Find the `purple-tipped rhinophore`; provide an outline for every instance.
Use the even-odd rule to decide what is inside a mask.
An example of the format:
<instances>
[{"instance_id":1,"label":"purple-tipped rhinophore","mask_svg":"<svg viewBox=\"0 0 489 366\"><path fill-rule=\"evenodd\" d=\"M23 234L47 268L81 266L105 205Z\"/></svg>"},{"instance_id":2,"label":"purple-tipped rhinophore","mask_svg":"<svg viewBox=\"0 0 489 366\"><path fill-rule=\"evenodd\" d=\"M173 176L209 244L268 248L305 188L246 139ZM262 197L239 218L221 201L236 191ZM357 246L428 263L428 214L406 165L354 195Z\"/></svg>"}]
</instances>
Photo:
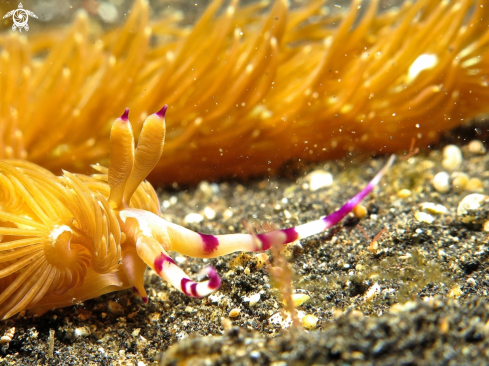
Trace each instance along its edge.
<instances>
[{"instance_id":1,"label":"purple-tipped rhinophore","mask_svg":"<svg viewBox=\"0 0 489 366\"><path fill-rule=\"evenodd\" d=\"M128 121L129 108L126 108L123 114L120 118L121 119L126 122Z\"/></svg>"},{"instance_id":2,"label":"purple-tipped rhinophore","mask_svg":"<svg viewBox=\"0 0 489 366\"><path fill-rule=\"evenodd\" d=\"M168 105L165 104L159 111L155 113L158 117L163 118L165 117L166 112L168 108Z\"/></svg>"}]
</instances>

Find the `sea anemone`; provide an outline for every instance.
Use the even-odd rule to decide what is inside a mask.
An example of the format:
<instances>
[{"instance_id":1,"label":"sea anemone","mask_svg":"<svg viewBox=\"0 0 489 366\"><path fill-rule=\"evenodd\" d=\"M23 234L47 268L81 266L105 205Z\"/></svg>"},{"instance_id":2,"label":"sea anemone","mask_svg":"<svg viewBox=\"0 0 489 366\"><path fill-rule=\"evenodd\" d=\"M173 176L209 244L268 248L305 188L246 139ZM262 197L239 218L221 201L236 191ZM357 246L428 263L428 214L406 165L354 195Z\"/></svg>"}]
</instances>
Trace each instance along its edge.
<instances>
[{"instance_id":1,"label":"sea anemone","mask_svg":"<svg viewBox=\"0 0 489 366\"><path fill-rule=\"evenodd\" d=\"M90 164L108 158L110 121L128 104L134 113L136 138L146 117L163 99L171 105L165 154L149 178L157 183L191 182L228 176L245 176L272 172L290 159L313 161L358 153L390 152L407 148L413 137L418 147L438 141L441 133L488 111L489 35L489 9L482 0L437 1L431 0L406 1L400 7L378 12L379 1L353 1L347 11L334 12L321 1L311 1L291 10L285 0L277 0L270 8L263 2L241 6L234 0L225 5L222 0L213 1L191 29L180 24L179 13L169 12L150 23L148 3L136 0L124 26L101 34L95 32L86 13L78 13L73 24L63 31L51 30L24 38L10 31L0 35L0 157L27 159L55 172L65 169L84 172Z\"/></svg>"}]
</instances>

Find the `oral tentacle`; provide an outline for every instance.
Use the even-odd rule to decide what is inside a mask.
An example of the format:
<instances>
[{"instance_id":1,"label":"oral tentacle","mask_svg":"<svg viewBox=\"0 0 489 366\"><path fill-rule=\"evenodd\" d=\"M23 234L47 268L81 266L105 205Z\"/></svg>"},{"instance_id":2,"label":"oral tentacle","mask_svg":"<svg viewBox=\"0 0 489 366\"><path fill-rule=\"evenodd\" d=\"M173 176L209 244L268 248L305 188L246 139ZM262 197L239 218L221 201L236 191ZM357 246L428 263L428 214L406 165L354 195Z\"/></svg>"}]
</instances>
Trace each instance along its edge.
<instances>
[{"instance_id":1,"label":"oral tentacle","mask_svg":"<svg viewBox=\"0 0 489 366\"><path fill-rule=\"evenodd\" d=\"M144 287L144 273L147 267L146 263L140 258L134 247L132 250L123 251L122 258L123 267L127 277L134 290L141 298L144 303L148 303L148 296Z\"/></svg>"},{"instance_id":2,"label":"oral tentacle","mask_svg":"<svg viewBox=\"0 0 489 366\"><path fill-rule=\"evenodd\" d=\"M390 157L387 163L365 187L356 195L345 203L340 209L321 219L291 228L253 235L245 234L215 235L210 235L200 234L174 224L165 222L164 220L158 217L154 220L162 222L161 226L165 226L169 241L167 249L176 251L187 256L203 258L213 258L239 251L250 252L268 250L274 243L281 244L287 244L303 238L317 234L337 224L365 198L379 182L396 159L394 155Z\"/></svg>"},{"instance_id":3,"label":"oral tentacle","mask_svg":"<svg viewBox=\"0 0 489 366\"><path fill-rule=\"evenodd\" d=\"M337 224L349 213L371 192L395 161L395 155L392 155L386 164L365 187L360 192L345 203L340 209L321 219L317 220L295 227L287 229L275 231L263 234L256 235L257 238L262 245L258 250L265 250L269 249L274 241L285 244L307 237L317 234Z\"/></svg>"},{"instance_id":4,"label":"oral tentacle","mask_svg":"<svg viewBox=\"0 0 489 366\"><path fill-rule=\"evenodd\" d=\"M139 257L161 277L169 283L175 288L185 294L192 297L199 298L207 296L217 290L221 284L221 280L216 271L213 267L207 267L202 270L210 278L207 281L197 282L189 278L185 273L173 260L162 247L160 243L155 239L147 236L141 235L136 242L136 247Z\"/></svg>"}]
</instances>

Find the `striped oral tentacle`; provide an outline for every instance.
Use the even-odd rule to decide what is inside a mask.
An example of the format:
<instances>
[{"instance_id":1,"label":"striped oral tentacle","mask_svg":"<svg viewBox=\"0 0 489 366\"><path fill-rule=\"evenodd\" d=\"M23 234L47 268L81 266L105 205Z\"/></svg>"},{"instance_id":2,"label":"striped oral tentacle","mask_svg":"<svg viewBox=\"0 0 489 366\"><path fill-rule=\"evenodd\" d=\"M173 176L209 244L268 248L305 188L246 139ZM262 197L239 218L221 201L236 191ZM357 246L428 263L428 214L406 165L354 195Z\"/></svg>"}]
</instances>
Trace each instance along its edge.
<instances>
[{"instance_id":1,"label":"striped oral tentacle","mask_svg":"<svg viewBox=\"0 0 489 366\"><path fill-rule=\"evenodd\" d=\"M395 161L395 155L392 155L386 164L365 187L365 188L345 203L340 209L321 219L304 224L293 228L298 235L298 239L317 234L337 224L350 212L371 192Z\"/></svg>"},{"instance_id":2,"label":"striped oral tentacle","mask_svg":"<svg viewBox=\"0 0 489 366\"><path fill-rule=\"evenodd\" d=\"M197 298L202 298L216 291L221 286L221 280L216 271L213 267L205 267L200 273L205 274L209 277L209 280L201 282L196 282L190 279L165 252L161 252L159 256L155 259L154 268L157 273L174 287L186 295Z\"/></svg>"},{"instance_id":3,"label":"striped oral tentacle","mask_svg":"<svg viewBox=\"0 0 489 366\"><path fill-rule=\"evenodd\" d=\"M207 267L202 270L210 279L202 282L196 282L190 279L185 273L174 261L154 238L146 236L141 236L137 241L136 247L139 256L161 277L172 285L172 286L188 296L199 298L204 297L216 291L221 286L221 280L216 271L213 267Z\"/></svg>"},{"instance_id":4,"label":"striped oral tentacle","mask_svg":"<svg viewBox=\"0 0 489 366\"><path fill-rule=\"evenodd\" d=\"M340 209L321 219L317 220L292 228L274 231L263 234L254 235L256 243L254 251L261 251L269 249L274 243L283 244L287 244L300 239L317 234L337 224L363 200L372 190L378 183L392 165L395 159L395 155L391 155L387 163L365 187L356 195L345 203ZM219 242L223 241L221 237L217 236Z\"/></svg>"}]
</instances>

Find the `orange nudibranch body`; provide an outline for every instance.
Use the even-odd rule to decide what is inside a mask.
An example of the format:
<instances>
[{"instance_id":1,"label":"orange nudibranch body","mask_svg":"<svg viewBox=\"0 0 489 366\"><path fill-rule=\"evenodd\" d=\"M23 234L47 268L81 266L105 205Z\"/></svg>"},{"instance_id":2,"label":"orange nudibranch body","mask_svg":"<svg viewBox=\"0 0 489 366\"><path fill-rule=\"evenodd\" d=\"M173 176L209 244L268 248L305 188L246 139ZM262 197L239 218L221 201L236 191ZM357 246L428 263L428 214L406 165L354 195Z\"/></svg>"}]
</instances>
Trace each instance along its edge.
<instances>
[{"instance_id":1,"label":"orange nudibranch body","mask_svg":"<svg viewBox=\"0 0 489 366\"><path fill-rule=\"evenodd\" d=\"M113 123L111 134L110 167L92 166L98 172L90 176L73 174L65 171L62 176L57 176L34 164L19 160L0 161L0 319L6 319L25 309L32 309L39 312L70 305L114 291L133 287L145 303L149 301L144 286L144 272L148 266L178 290L189 296L204 297L220 288L221 280L213 267L203 268L208 280L197 282L190 279L176 264L167 252L176 251L184 255L205 258L212 258L238 251L265 251L275 244L282 245L320 232L336 224L344 217L372 190L394 161L394 156L365 188L337 211L324 218L292 228L257 235L241 234L216 236L196 233L162 219L157 196L152 186L144 180L161 158L165 137L165 114L168 107L164 106L161 110L147 117L136 149L127 111Z\"/></svg>"}]
</instances>

